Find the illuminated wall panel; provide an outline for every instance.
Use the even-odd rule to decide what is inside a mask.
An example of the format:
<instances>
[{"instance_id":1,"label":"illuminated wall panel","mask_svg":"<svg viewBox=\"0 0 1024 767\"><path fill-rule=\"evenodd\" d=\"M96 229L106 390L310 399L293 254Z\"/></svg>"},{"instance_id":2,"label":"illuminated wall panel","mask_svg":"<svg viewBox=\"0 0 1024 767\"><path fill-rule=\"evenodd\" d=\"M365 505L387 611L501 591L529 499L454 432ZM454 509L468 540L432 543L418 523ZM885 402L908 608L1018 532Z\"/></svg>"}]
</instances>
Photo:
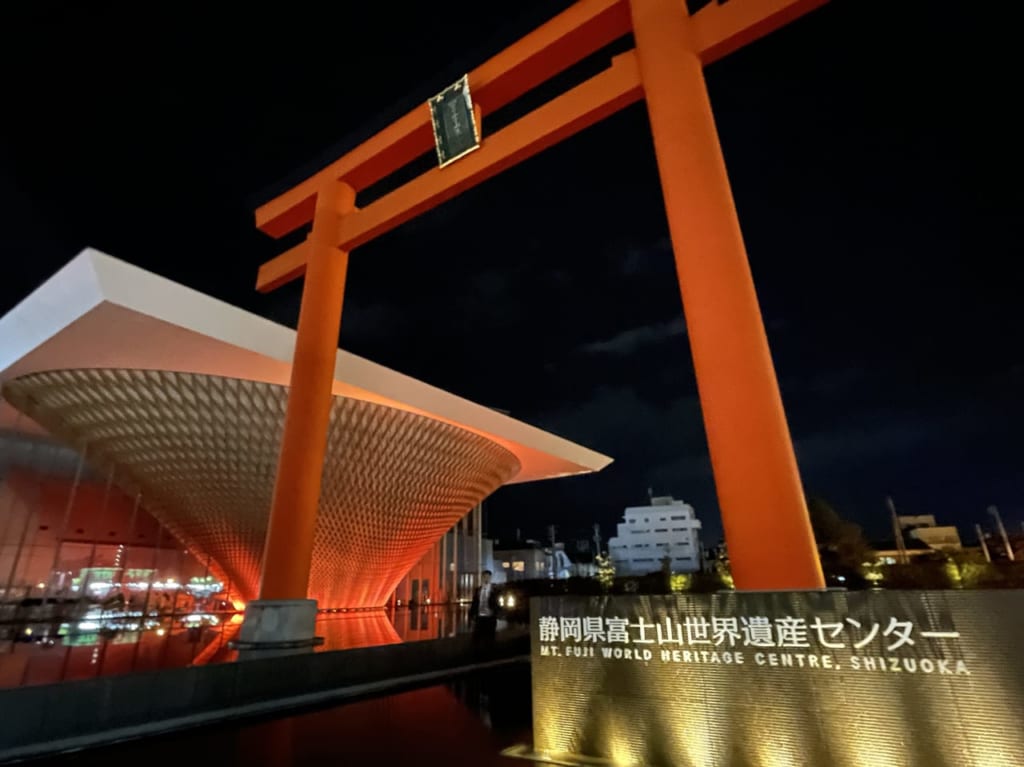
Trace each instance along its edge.
<instances>
[{"instance_id":1,"label":"illuminated wall panel","mask_svg":"<svg viewBox=\"0 0 1024 767\"><path fill-rule=\"evenodd\" d=\"M543 597L531 601L534 747L541 754L609 759L616 764L755 767L826 765L833 767L932 767L936 766L1009 767L1021 764L1024 751L1024 665L1019 660L1024 631L1024 590L922 592L907 591L746 593L661 597Z\"/></svg>"}]
</instances>

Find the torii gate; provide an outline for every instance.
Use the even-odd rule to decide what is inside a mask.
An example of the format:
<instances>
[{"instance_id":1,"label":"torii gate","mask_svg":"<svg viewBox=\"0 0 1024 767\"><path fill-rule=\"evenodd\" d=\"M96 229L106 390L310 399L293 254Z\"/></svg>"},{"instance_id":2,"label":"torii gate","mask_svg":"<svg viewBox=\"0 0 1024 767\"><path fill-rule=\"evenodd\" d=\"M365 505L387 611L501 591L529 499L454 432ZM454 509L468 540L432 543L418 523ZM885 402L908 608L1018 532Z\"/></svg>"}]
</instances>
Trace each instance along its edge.
<instances>
[{"instance_id":1,"label":"torii gate","mask_svg":"<svg viewBox=\"0 0 1024 767\"><path fill-rule=\"evenodd\" d=\"M636 48L613 58L607 69L483 140L479 150L447 166L432 169L361 209L354 204L357 193L434 148L431 114L426 102L336 161L255 211L258 229L277 238L313 221L307 240L259 268L257 290L270 291L305 274L288 406L264 556L260 601L306 598L348 258L355 248L642 98L646 99L723 523L737 589L821 589L824 583L773 366L704 79L702 67L789 22L827 0L719 0L689 16L684 0L582 0L467 74L478 121L588 55L633 31Z\"/></svg>"}]
</instances>

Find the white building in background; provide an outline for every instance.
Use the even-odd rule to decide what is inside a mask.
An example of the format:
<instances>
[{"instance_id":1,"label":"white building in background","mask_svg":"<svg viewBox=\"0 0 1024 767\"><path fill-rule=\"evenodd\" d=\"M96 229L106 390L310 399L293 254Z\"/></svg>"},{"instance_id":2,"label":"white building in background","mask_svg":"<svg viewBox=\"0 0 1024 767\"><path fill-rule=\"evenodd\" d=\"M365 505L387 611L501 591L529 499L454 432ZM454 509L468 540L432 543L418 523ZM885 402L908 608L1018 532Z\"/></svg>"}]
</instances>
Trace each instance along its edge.
<instances>
[{"instance_id":1,"label":"white building in background","mask_svg":"<svg viewBox=\"0 0 1024 767\"><path fill-rule=\"evenodd\" d=\"M671 558L671 571L676 572L695 572L701 569L700 521L696 519L693 507L671 497L653 497L650 506L625 508L624 521L617 526L617 535L609 540L609 555L615 565L617 575L642 575L660 570L665 556Z\"/></svg>"},{"instance_id":2,"label":"white building in background","mask_svg":"<svg viewBox=\"0 0 1024 767\"><path fill-rule=\"evenodd\" d=\"M934 515L902 515L897 517L900 527L912 538L919 540L932 549L943 551L958 551L962 549L962 545L958 530L955 526L939 526Z\"/></svg>"}]
</instances>

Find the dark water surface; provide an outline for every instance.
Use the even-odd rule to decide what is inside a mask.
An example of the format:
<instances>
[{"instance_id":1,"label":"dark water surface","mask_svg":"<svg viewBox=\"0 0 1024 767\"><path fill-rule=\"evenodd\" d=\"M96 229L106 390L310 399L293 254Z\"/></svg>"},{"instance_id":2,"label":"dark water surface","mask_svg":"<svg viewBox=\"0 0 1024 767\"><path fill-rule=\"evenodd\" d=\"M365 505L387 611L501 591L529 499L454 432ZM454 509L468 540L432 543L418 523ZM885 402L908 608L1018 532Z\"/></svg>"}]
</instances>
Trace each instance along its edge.
<instances>
[{"instance_id":1,"label":"dark water surface","mask_svg":"<svg viewBox=\"0 0 1024 767\"><path fill-rule=\"evenodd\" d=\"M530 666L525 662L518 662L454 678L447 683L275 718L195 729L31 762L38 765L103 765L107 767L133 767L170 764L213 765L250 765L254 767L326 767L336 765L413 765L424 767L439 765L503 765L525 767L531 763L500 756L502 748L531 741Z\"/></svg>"},{"instance_id":2,"label":"dark water surface","mask_svg":"<svg viewBox=\"0 0 1024 767\"><path fill-rule=\"evenodd\" d=\"M99 611L70 622L54 621L0 625L0 687L29 686L96 677L236 660L236 653L228 646L240 627L242 614L205 614L143 615ZM466 606L450 605L368 612L322 613L317 620L317 634L326 638L320 652L443 638L470 630Z\"/></svg>"}]
</instances>

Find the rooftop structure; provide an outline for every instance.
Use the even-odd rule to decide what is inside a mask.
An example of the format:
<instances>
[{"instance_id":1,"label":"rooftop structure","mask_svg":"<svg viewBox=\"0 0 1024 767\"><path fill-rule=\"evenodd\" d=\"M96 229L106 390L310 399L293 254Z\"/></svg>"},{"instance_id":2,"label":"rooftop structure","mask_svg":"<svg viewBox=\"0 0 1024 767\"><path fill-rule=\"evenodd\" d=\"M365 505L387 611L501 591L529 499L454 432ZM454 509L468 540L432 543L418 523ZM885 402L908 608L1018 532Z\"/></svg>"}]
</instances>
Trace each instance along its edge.
<instances>
[{"instance_id":1,"label":"rooftop structure","mask_svg":"<svg viewBox=\"0 0 1024 767\"><path fill-rule=\"evenodd\" d=\"M623 521L617 525L617 535L609 540L609 553L619 575L643 575L661 569L667 556L672 572L695 572L701 568L701 550L699 537L700 521L696 519L693 507L671 497L652 497L649 506L625 508Z\"/></svg>"}]
</instances>

